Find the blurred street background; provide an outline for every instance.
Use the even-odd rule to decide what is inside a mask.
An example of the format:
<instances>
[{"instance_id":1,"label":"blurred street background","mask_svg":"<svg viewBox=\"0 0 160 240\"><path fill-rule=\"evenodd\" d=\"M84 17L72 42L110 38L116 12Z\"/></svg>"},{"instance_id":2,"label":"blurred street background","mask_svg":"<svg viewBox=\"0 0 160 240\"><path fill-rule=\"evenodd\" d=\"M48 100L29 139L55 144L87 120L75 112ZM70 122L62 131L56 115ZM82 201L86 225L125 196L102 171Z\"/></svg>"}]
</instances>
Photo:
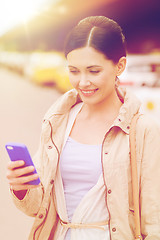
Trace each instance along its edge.
<instances>
[{"instance_id":1,"label":"blurred street background","mask_svg":"<svg viewBox=\"0 0 160 240\"><path fill-rule=\"evenodd\" d=\"M1 192L0 203L0 239L5 240L27 240L33 221L32 217L28 217L19 211L13 204L9 194L8 184L6 178L6 165L9 160L4 147L5 143L11 141L20 142L26 144L32 156L34 155L38 147L41 129L41 125L44 114L59 96L71 88L68 77L65 59L63 53L64 39L72 27L76 25L78 21L85 17L93 15L103 15L113 19L120 24L126 37L128 53L127 68L120 78L120 84L124 87L131 89L142 101L142 111L151 115L160 123L160 0L79 0L11 0L0 1L0 111L1 115L0 122L0 187Z\"/></svg>"}]
</instances>

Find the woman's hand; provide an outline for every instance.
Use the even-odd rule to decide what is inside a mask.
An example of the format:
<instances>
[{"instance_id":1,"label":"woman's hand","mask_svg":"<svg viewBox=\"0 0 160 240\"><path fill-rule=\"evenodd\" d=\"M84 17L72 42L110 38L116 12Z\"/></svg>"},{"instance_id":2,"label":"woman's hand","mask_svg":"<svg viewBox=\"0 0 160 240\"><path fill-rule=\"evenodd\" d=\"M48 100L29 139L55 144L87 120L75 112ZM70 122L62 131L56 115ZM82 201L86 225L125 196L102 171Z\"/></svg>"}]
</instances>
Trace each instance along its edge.
<instances>
[{"instance_id":1,"label":"woman's hand","mask_svg":"<svg viewBox=\"0 0 160 240\"><path fill-rule=\"evenodd\" d=\"M11 190L18 191L26 190L30 189L35 188L40 185L36 185L26 184L29 182L33 180L39 179L38 178L38 174L33 173L35 167L31 166L24 167L25 162L23 160L19 160L17 161L9 162L7 168L7 179L8 179ZM32 175L24 176L24 175L26 174L30 174ZM31 174L32 173L34 174Z\"/></svg>"}]
</instances>

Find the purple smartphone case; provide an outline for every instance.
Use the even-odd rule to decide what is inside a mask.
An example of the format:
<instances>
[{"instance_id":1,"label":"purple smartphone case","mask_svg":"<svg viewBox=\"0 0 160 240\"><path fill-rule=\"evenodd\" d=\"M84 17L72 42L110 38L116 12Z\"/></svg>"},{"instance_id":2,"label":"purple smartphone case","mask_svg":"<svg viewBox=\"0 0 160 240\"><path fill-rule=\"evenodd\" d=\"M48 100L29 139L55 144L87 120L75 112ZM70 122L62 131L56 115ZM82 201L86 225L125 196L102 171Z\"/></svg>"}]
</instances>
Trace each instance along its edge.
<instances>
[{"instance_id":1,"label":"purple smartphone case","mask_svg":"<svg viewBox=\"0 0 160 240\"><path fill-rule=\"evenodd\" d=\"M11 160L11 161L22 160L25 162L25 166L33 166L35 167L32 160L28 150L26 146L24 144L18 143L17 143L10 142L6 144L5 147ZM36 185L38 185L40 183L40 179L39 178L33 181L28 182L27 184ZM33 173L37 173L36 168Z\"/></svg>"}]
</instances>

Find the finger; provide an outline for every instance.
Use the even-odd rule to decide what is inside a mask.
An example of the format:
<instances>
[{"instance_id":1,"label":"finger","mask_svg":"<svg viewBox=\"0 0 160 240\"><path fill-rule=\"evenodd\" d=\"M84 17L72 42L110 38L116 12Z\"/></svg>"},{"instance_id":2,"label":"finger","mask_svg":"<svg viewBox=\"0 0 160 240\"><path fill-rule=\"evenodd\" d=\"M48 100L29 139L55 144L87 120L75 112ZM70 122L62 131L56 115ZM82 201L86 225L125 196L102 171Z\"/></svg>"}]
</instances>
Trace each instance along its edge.
<instances>
[{"instance_id":1,"label":"finger","mask_svg":"<svg viewBox=\"0 0 160 240\"><path fill-rule=\"evenodd\" d=\"M38 174L33 174L31 175L18 177L16 178L10 178L9 180L9 184L13 186L14 185L21 185L22 183L22 185L34 180L38 179Z\"/></svg>"},{"instance_id":2,"label":"finger","mask_svg":"<svg viewBox=\"0 0 160 240\"><path fill-rule=\"evenodd\" d=\"M10 161L7 166L7 168L10 170L14 170L12 169L18 168L24 166L25 162L22 160L18 160L16 161L11 161L13 162Z\"/></svg>"},{"instance_id":3,"label":"finger","mask_svg":"<svg viewBox=\"0 0 160 240\"><path fill-rule=\"evenodd\" d=\"M14 178L20 177L27 174L32 174L30 173L34 172L35 168L32 166L27 166L29 167L24 167L16 169L12 172L12 177L16 177Z\"/></svg>"},{"instance_id":4,"label":"finger","mask_svg":"<svg viewBox=\"0 0 160 240\"><path fill-rule=\"evenodd\" d=\"M15 169L8 169L6 176L8 180L20 177L21 176L27 174L32 174L30 173L34 172L35 168L32 166L28 166L28 167L16 168L17 169L13 168Z\"/></svg>"}]
</instances>

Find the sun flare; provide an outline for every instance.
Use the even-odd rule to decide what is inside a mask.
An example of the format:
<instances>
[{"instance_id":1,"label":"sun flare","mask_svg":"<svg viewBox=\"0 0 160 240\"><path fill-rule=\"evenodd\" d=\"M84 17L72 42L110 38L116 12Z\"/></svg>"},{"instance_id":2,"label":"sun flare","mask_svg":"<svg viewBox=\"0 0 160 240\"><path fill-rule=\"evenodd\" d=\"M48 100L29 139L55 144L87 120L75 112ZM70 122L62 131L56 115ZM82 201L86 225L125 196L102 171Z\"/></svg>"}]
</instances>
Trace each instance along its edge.
<instances>
[{"instance_id":1,"label":"sun flare","mask_svg":"<svg viewBox=\"0 0 160 240\"><path fill-rule=\"evenodd\" d=\"M22 23L26 23L29 19L39 13L42 9L46 0L6 0L0 3L0 23L1 21L0 28L0 36L4 32L8 30L12 27L22 22Z\"/></svg>"}]
</instances>

